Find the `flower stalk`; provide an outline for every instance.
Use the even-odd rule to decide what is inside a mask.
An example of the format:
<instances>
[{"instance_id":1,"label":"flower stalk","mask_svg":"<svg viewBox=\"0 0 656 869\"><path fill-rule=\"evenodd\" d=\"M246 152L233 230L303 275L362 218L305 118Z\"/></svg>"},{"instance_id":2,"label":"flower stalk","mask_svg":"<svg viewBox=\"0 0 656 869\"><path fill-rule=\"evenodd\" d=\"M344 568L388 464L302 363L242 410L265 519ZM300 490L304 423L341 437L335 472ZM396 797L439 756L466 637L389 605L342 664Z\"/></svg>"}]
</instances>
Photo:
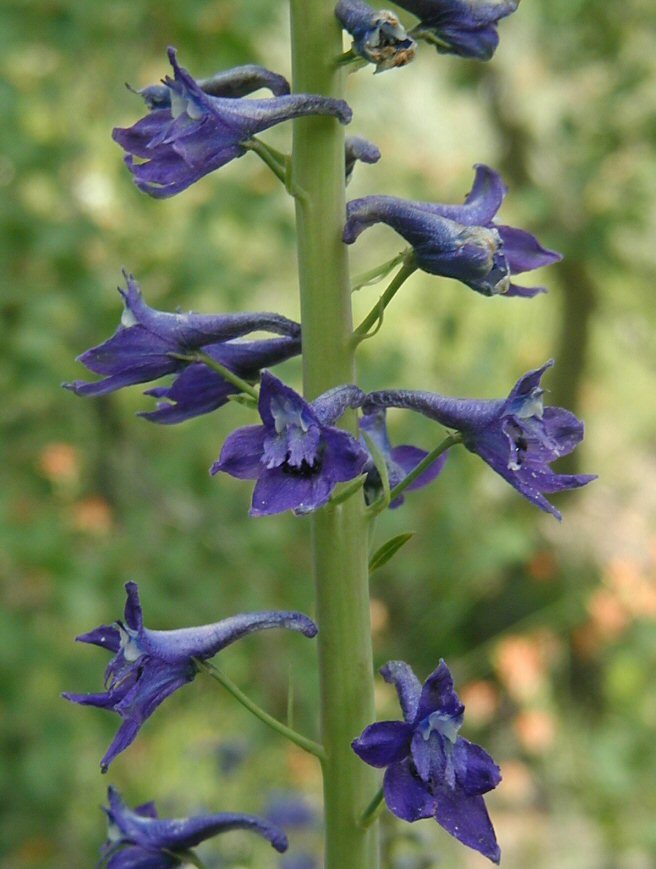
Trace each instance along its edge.
<instances>
[{"instance_id":1,"label":"flower stalk","mask_svg":"<svg viewBox=\"0 0 656 869\"><path fill-rule=\"evenodd\" d=\"M311 518L313 568L317 599L317 619L320 625L319 648L322 741L328 758L323 762L326 842L325 867L331 869L356 866L360 869L376 869L378 863L376 827L364 830L359 822L376 787L376 776L355 758L349 744L360 727L370 721L374 710L372 658L367 563L368 531L362 499L356 497L317 512ZM345 210L344 136L339 125L328 117L295 121L291 179L307 193L304 200L296 200L305 397L310 400L334 386L355 381L350 284L346 250L341 240ZM341 99L344 73L333 62L341 50L341 30L334 15L334 0L291 0L293 92L309 92ZM355 435L356 421L354 411L347 411L340 424Z\"/></svg>"}]
</instances>

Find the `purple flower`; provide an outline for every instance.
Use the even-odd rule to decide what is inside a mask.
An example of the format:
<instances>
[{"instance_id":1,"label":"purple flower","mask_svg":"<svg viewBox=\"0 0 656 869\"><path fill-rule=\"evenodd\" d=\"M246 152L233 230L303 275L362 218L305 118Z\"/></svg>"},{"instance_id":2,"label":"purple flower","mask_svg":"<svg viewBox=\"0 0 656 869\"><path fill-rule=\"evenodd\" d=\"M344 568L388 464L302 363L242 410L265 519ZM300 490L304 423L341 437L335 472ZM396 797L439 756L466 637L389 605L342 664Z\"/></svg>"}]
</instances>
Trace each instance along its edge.
<instances>
[{"instance_id":1,"label":"purple flower","mask_svg":"<svg viewBox=\"0 0 656 869\"><path fill-rule=\"evenodd\" d=\"M166 869L185 863L190 849L213 836L236 829L250 830L268 840L277 852L284 852L288 846L287 837L280 828L264 819L251 815L239 813L221 813L177 819L160 819L153 802L139 806L133 810L127 806L116 789L110 786L108 790L109 808L104 809L108 818L108 838L101 850L101 864L110 869Z\"/></svg>"},{"instance_id":2,"label":"purple flower","mask_svg":"<svg viewBox=\"0 0 656 869\"><path fill-rule=\"evenodd\" d=\"M203 363L192 363L181 371L170 386L150 389L145 394L164 400L159 402L155 411L142 412L138 415L152 422L163 424L174 424L213 411L227 403L231 395L239 393L239 388ZM203 351L245 381L256 382L261 369L272 366L301 353L301 338L284 337L250 342L230 342L206 346Z\"/></svg>"},{"instance_id":3,"label":"purple flower","mask_svg":"<svg viewBox=\"0 0 656 869\"><path fill-rule=\"evenodd\" d=\"M105 672L106 691L96 694L63 693L64 698L76 703L116 711L124 720L101 762L101 771L106 772L113 759L133 742L144 722L165 699L185 684L193 680L197 671L193 658L207 660L238 639L257 631L272 628L288 628L313 638L317 632L316 625L306 616L297 612L271 611L240 614L213 624L176 630L158 631L144 628L137 584L129 581L125 586L127 594L124 619L109 626L104 625L77 637L77 641L94 644L108 649L115 654Z\"/></svg>"},{"instance_id":4,"label":"purple flower","mask_svg":"<svg viewBox=\"0 0 656 869\"><path fill-rule=\"evenodd\" d=\"M189 313L166 313L150 308L143 299L140 287L132 275L124 273L127 283L127 290L119 289L125 304L119 327L113 336L101 344L88 350L78 358L89 370L105 378L95 382L77 381L63 385L79 395L88 396L104 395L126 386L153 380L186 367L189 363L175 356L185 355L202 348L218 352L216 345L254 331L263 330L289 336L298 342L300 335L300 325L276 313L247 313L212 315Z\"/></svg>"},{"instance_id":5,"label":"purple flower","mask_svg":"<svg viewBox=\"0 0 656 869\"><path fill-rule=\"evenodd\" d=\"M229 98L242 98L262 88L268 88L275 97L290 94L290 85L284 77L258 65L250 64L222 71L209 78L197 80L196 84L204 93L214 97ZM143 99L150 110L171 109L173 91L166 83L144 87L136 91Z\"/></svg>"},{"instance_id":6,"label":"purple flower","mask_svg":"<svg viewBox=\"0 0 656 869\"><path fill-rule=\"evenodd\" d=\"M386 427L386 412L384 408L372 408L360 419L360 430L366 433L378 449L385 460L388 473L390 488L394 489L429 453L413 445L403 445L392 447ZM382 485L379 472L376 468L372 456L364 469L368 475L364 486L365 498L370 505L382 494ZM407 491L423 488L437 477L446 463L448 453L444 453L412 483L407 487ZM391 510L401 506L405 499L403 494L390 503ZM362 445L368 450L366 442Z\"/></svg>"},{"instance_id":7,"label":"purple flower","mask_svg":"<svg viewBox=\"0 0 656 869\"><path fill-rule=\"evenodd\" d=\"M379 161L381 156L380 151L377 146L362 137L356 136L347 136L345 140L345 175L346 185L350 182L356 162L359 161L369 164L373 164Z\"/></svg>"},{"instance_id":8,"label":"purple flower","mask_svg":"<svg viewBox=\"0 0 656 869\"><path fill-rule=\"evenodd\" d=\"M374 392L367 396L365 407L399 407L415 410L462 434L464 446L485 460L493 469L531 502L561 520L561 514L543 495L580 487L596 479L595 475L554 473L548 465L556 459L572 452L583 437L584 425L572 412L556 407L543 407L543 390L540 384L543 374L555 363L551 360L540 368L529 372L519 379L507 399L496 400L448 398L436 393L408 390Z\"/></svg>"},{"instance_id":9,"label":"purple flower","mask_svg":"<svg viewBox=\"0 0 656 869\"><path fill-rule=\"evenodd\" d=\"M383 721L368 726L351 746L362 760L375 767L387 767L384 778L384 795L387 806L394 815L409 822L432 817L455 838L498 864L500 852L482 795L496 787L501 780L500 769L482 748L457 735L463 721L464 707L454 690L452 676L443 660L422 686L409 665L401 661L389 661L380 671L386 681L396 686L405 721Z\"/></svg>"},{"instance_id":10,"label":"purple flower","mask_svg":"<svg viewBox=\"0 0 656 869\"><path fill-rule=\"evenodd\" d=\"M434 45L438 52L455 54L463 57L487 61L493 56L498 44L497 22L515 11L520 0L395 0L396 4L420 18L420 23L410 34Z\"/></svg>"},{"instance_id":11,"label":"purple flower","mask_svg":"<svg viewBox=\"0 0 656 869\"><path fill-rule=\"evenodd\" d=\"M360 474L367 460L367 454L350 434L331 425L348 409L360 406L365 394L355 386L343 386L329 391L310 403L267 371L261 377L259 409L263 424L237 429L224 443L220 456L211 469L212 474L222 471L238 478L257 480L250 513L254 516L270 515L293 509L297 514L314 511L326 503L337 483L353 479Z\"/></svg>"},{"instance_id":12,"label":"purple flower","mask_svg":"<svg viewBox=\"0 0 656 869\"><path fill-rule=\"evenodd\" d=\"M175 50L170 47L168 54L174 70L174 78L165 77L164 84L170 91L169 105L155 109L131 127L114 129L113 138L127 153L125 160L138 188L156 198L166 198L179 193L204 176L246 153L248 140L256 134L284 121L306 115L332 115L342 123L350 123L352 112L344 101L316 95L299 94L276 96L265 99L252 99L212 96L183 68L178 65ZM153 104L166 104L167 100L159 96ZM135 163L134 156L143 161Z\"/></svg>"},{"instance_id":13,"label":"purple flower","mask_svg":"<svg viewBox=\"0 0 656 869\"><path fill-rule=\"evenodd\" d=\"M561 260L560 254L542 247L534 236L524 230L492 223L508 191L499 174L480 163L476 168L474 184L463 205L446 205L405 200L390 196L372 195L347 203L347 218L343 239L348 244L353 243L362 232L374 224L382 222L390 226L411 244L417 266L427 272L460 280L476 291L487 296L498 294L528 297L544 292L544 288L527 288L511 283L511 276L545 266Z\"/></svg>"},{"instance_id":14,"label":"purple flower","mask_svg":"<svg viewBox=\"0 0 656 869\"><path fill-rule=\"evenodd\" d=\"M408 35L396 16L388 10L376 11L363 0L339 0L335 10L335 14L345 30L353 37L352 50L367 61L376 65L376 73L396 67L404 66L414 58L417 44Z\"/></svg>"}]
</instances>

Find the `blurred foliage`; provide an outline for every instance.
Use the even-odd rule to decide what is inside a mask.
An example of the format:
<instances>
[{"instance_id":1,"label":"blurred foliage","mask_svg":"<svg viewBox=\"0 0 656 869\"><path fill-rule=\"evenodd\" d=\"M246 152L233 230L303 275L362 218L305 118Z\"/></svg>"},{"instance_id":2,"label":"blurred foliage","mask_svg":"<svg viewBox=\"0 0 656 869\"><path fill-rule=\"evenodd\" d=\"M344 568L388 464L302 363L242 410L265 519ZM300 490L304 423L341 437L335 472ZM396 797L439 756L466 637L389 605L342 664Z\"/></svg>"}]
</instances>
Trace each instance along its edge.
<instances>
[{"instance_id":1,"label":"blurred foliage","mask_svg":"<svg viewBox=\"0 0 656 869\"><path fill-rule=\"evenodd\" d=\"M504 785L489 799L507 867L648 868L656 862L656 741L656 630L656 498L648 483L656 468L653 381L656 353L651 302L656 212L654 8L645 0L603 5L590 0L533 0L502 24L501 48L489 67L435 55L427 47L410 67L374 78L366 70L348 80L354 133L370 136L384 151L379 167L359 167L350 190L458 202L469 187L475 161L501 166L512 185L502 219L538 230L545 244L566 251L568 260L543 275L553 292L530 302L480 298L454 283L418 275L403 289L379 336L361 348L362 387L399 385L477 396L503 396L517 376L560 350L553 380L555 395L584 415L589 433L579 461L601 480L563 503L565 523L542 516L466 451L454 452L440 480L379 520L374 546L410 528L419 533L372 578L376 659L404 658L424 677L442 655L454 667L468 710L466 734L487 746L503 765ZM99 690L103 651L72 645L73 636L121 614L125 580L139 580L148 623L156 628L201 623L251 608L282 607L312 611L306 521L286 516L247 522L248 485L206 475L225 436L249 414L235 404L178 428L158 428L132 416L153 403L138 390L90 402L60 391L59 382L84 376L73 356L112 333L122 307L114 289L123 265L135 272L151 305L201 310L273 309L297 317L292 205L251 154L171 201L153 202L135 191L108 132L137 118L141 105L121 84L152 84L166 72L164 47L175 43L182 62L198 75L254 60L289 74L286 4L257 0L172 4L117 0L101 5L74 0L7 0L0 10L0 150L2 289L0 296L0 384L3 388L0 551L2 680L0 860L9 869L92 865L105 832L100 805L106 788L97 764L117 725L114 715L68 705L58 698L60 690ZM180 815L202 809L263 811L273 786L301 790L318 807L321 787L315 761L282 744L208 680L199 678L163 706L108 776L133 804L155 797L163 813ZM267 708L284 718L291 679L297 727L316 733L315 650L302 638L271 632L222 652L224 669ZM483 866L429 822L403 828L387 818L388 866ZM267 846L234 832L207 847L208 865L276 866ZM378 226L351 251L354 273L369 268L398 250L398 238ZM394 441L434 445L436 428L425 420L390 414ZM380 717L399 715L388 686L379 685ZM356 312L364 314L376 299L376 288L357 293ZM290 130L277 128L266 138L285 148ZM292 848L306 848L314 833L291 835ZM282 374L298 383L300 366L292 360Z\"/></svg>"}]
</instances>

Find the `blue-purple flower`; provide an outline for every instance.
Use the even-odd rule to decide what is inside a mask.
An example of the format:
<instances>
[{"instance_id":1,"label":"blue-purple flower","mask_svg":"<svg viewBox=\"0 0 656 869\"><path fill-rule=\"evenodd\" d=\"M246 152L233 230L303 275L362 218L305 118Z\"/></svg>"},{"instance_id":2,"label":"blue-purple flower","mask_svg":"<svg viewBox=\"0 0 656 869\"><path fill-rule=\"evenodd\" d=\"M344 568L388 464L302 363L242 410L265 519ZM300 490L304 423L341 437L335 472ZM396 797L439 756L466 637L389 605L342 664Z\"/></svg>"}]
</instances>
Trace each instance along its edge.
<instances>
[{"instance_id":1,"label":"blue-purple flower","mask_svg":"<svg viewBox=\"0 0 656 869\"><path fill-rule=\"evenodd\" d=\"M197 670L194 658L205 660L242 637L268 628L287 628L313 638L318 631L314 622L299 612L269 611L240 614L212 624L175 630L158 631L144 627L137 584L129 581L125 586L127 598L123 620L110 625L103 625L77 637L77 641L98 645L115 653L105 672L106 691L95 694L63 693L64 698L83 705L89 705L114 711L124 719L101 763L101 771L106 772L112 761L133 742L144 722L165 699L178 689L195 678Z\"/></svg>"},{"instance_id":2,"label":"blue-purple flower","mask_svg":"<svg viewBox=\"0 0 656 869\"><path fill-rule=\"evenodd\" d=\"M338 0L335 13L342 26L353 38L352 50L367 61L376 65L376 73L408 64L415 57L416 43L408 35L397 17L391 12L387 10L376 11L363 0Z\"/></svg>"},{"instance_id":3,"label":"blue-purple flower","mask_svg":"<svg viewBox=\"0 0 656 869\"><path fill-rule=\"evenodd\" d=\"M149 421L162 424L174 424L213 411L226 404L231 396L240 393L239 388L202 362L190 364L179 372L170 386L152 388L144 393L160 400L156 410L138 414ZM245 381L253 383L258 380L261 369L271 367L301 353L301 338L281 337L255 341L227 342L204 347L203 352Z\"/></svg>"},{"instance_id":4,"label":"blue-purple flower","mask_svg":"<svg viewBox=\"0 0 656 869\"><path fill-rule=\"evenodd\" d=\"M386 769L384 780L384 795L387 806L394 815L409 822L432 817L448 832L462 843L484 855L497 864L500 859L500 852L482 795L495 788L501 780L500 770L486 751L458 735L464 716L464 707L454 689L452 675L443 660L422 686L410 666L401 661L390 661L381 670L384 679L396 687L403 713L404 721L383 721L368 726L351 745L360 758L372 766Z\"/></svg>"},{"instance_id":5,"label":"blue-purple flower","mask_svg":"<svg viewBox=\"0 0 656 869\"><path fill-rule=\"evenodd\" d=\"M513 13L519 5L519 0L395 0L396 4L414 14L420 19L420 23L411 31L411 35L434 45L438 52L455 54L463 57L487 61L493 56L499 41L497 26L499 20Z\"/></svg>"},{"instance_id":6,"label":"blue-purple flower","mask_svg":"<svg viewBox=\"0 0 656 869\"><path fill-rule=\"evenodd\" d=\"M365 433L371 439L385 461L391 490L398 485L428 455L426 451L411 445L392 446L387 429L385 408L370 408L360 421L360 431ZM370 505L382 494L382 483L372 455L364 469L367 475L364 487L365 498ZM444 453L414 481L407 487L406 492L422 488L430 483L439 475L447 460L447 453ZM390 503L389 507L393 509L402 505L405 499L403 494ZM365 440L363 446L369 451Z\"/></svg>"},{"instance_id":7,"label":"blue-purple flower","mask_svg":"<svg viewBox=\"0 0 656 869\"><path fill-rule=\"evenodd\" d=\"M265 819L252 815L240 813L218 813L184 818L164 819L159 817L154 803L149 803L130 809L115 788L110 786L108 790L109 807L104 809L108 819L108 838L101 850L101 865L111 869L168 869L186 863L191 849L207 839L222 833L238 829L249 830L263 837L279 852L284 852L288 846L287 838L282 829Z\"/></svg>"},{"instance_id":8,"label":"blue-purple flower","mask_svg":"<svg viewBox=\"0 0 656 869\"><path fill-rule=\"evenodd\" d=\"M345 140L345 180L347 185L350 182L356 162L358 161L370 164L378 162L381 156L380 151L376 145L367 140L362 137L356 136L347 136Z\"/></svg>"},{"instance_id":9,"label":"blue-purple flower","mask_svg":"<svg viewBox=\"0 0 656 869\"><path fill-rule=\"evenodd\" d=\"M179 358L200 349L209 350L218 357L223 353L216 345L258 330L267 331L290 337L297 343L300 339L300 324L274 313L243 313L212 315L189 313L170 313L157 311L146 304L138 284L132 275L125 274L128 290L119 289L125 304L119 327L113 336L101 344L88 350L78 358L89 370L105 377L97 382L75 381L64 386L79 395L97 396L106 394L130 385L151 381L187 367L190 363ZM276 362L276 350L271 365ZM227 350L228 357L235 351Z\"/></svg>"},{"instance_id":10,"label":"blue-purple flower","mask_svg":"<svg viewBox=\"0 0 656 869\"><path fill-rule=\"evenodd\" d=\"M250 513L254 516L271 515L291 509L298 513L312 512L327 503L336 483L355 479L361 472L369 457L352 435L333 426L347 408L359 407L365 394L355 386L342 386L329 391L310 403L267 371L261 377L259 409L263 424L241 428L230 435L224 444L219 458L211 468L211 473L224 472L238 478L256 480Z\"/></svg>"},{"instance_id":11,"label":"blue-purple flower","mask_svg":"<svg viewBox=\"0 0 656 869\"><path fill-rule=\"evenodd\" d=\"M404 200L393 196L373 195L350 201L347 205L347 219L343 237L347 244L353 243L364 230L377 223L386 223L412 245L416 265L428 273L455 278L485 296L497 295L531 297L546 290L540 287L528 288L511 283L512 276L551 264L562 259L560 254L542 247L533 235L523 230L492 222L508 191L498 173L485 165L477 165L474 184L463 205L452 205Z\"/></svg>"},{"instance_id":12,"label":"blue-purple flower","mask_svg":"<svg viewBox=\"0 0 656 869\"><path fill-rule=\"evenodd\" d=\"M483 459L501 476L530 501L561 520L560 513L544 495L581 487L595 479L596 475L555 473L550 467L550 463L574 450L583 437L584 425L573 413L561 408L543 406L543 389L540 384L542 376L554 363L551 359L543 366L529 372L519 379L506 399L496 400L449 398L436 393L412 390L395 390L376 392L368 394L365 407L399 407L415 410L445 426L461 433L464 445Z\"/></svg>"},{"instance_id":13,"label":"blue-purple flower","mask_svg":"<svg viewBox=\"0 0 656 869\"><path fill-rule=\"evenodd\" d=\"M157 107L131 127L114 129L113 138L127 153L125 160L138 188L156 198L166 198L181 192L204 176L246 153L248 141L257 134L281 122L308 115L328 115L336 117L341 123L350 123L352 112L344 101L316 95L297 94L258 99L212 96L177 62L175 49L170 48L168 53L174 72L174 78L166 77L162 82L171 92L168 100L157 95L153 102Z\"/></svg>"}]
</instances>

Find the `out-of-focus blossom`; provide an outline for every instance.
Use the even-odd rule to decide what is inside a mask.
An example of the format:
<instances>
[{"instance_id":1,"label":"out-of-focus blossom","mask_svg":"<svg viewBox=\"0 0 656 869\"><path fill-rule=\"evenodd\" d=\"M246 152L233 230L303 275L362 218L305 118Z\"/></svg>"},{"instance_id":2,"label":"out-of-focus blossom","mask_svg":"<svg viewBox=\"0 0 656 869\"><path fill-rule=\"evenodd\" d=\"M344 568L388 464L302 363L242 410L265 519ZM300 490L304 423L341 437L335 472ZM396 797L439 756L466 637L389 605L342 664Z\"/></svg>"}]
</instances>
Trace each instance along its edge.
<instances>
[{"instance_id":1,"label":"out-of-focus blossom","mask_svg":"<svg viewBox=\"0 0 656 869\"><path fill-rule=\"evenodd\" d=\"M406 65L415 57L416 43L406 32L396 15L387 10L376 11L363 0L339 0L335 10L335 14L345 30L353 37L352 51L377 67L375 72L381 72L389 69Z\"/></svg>"}]
</instances>

